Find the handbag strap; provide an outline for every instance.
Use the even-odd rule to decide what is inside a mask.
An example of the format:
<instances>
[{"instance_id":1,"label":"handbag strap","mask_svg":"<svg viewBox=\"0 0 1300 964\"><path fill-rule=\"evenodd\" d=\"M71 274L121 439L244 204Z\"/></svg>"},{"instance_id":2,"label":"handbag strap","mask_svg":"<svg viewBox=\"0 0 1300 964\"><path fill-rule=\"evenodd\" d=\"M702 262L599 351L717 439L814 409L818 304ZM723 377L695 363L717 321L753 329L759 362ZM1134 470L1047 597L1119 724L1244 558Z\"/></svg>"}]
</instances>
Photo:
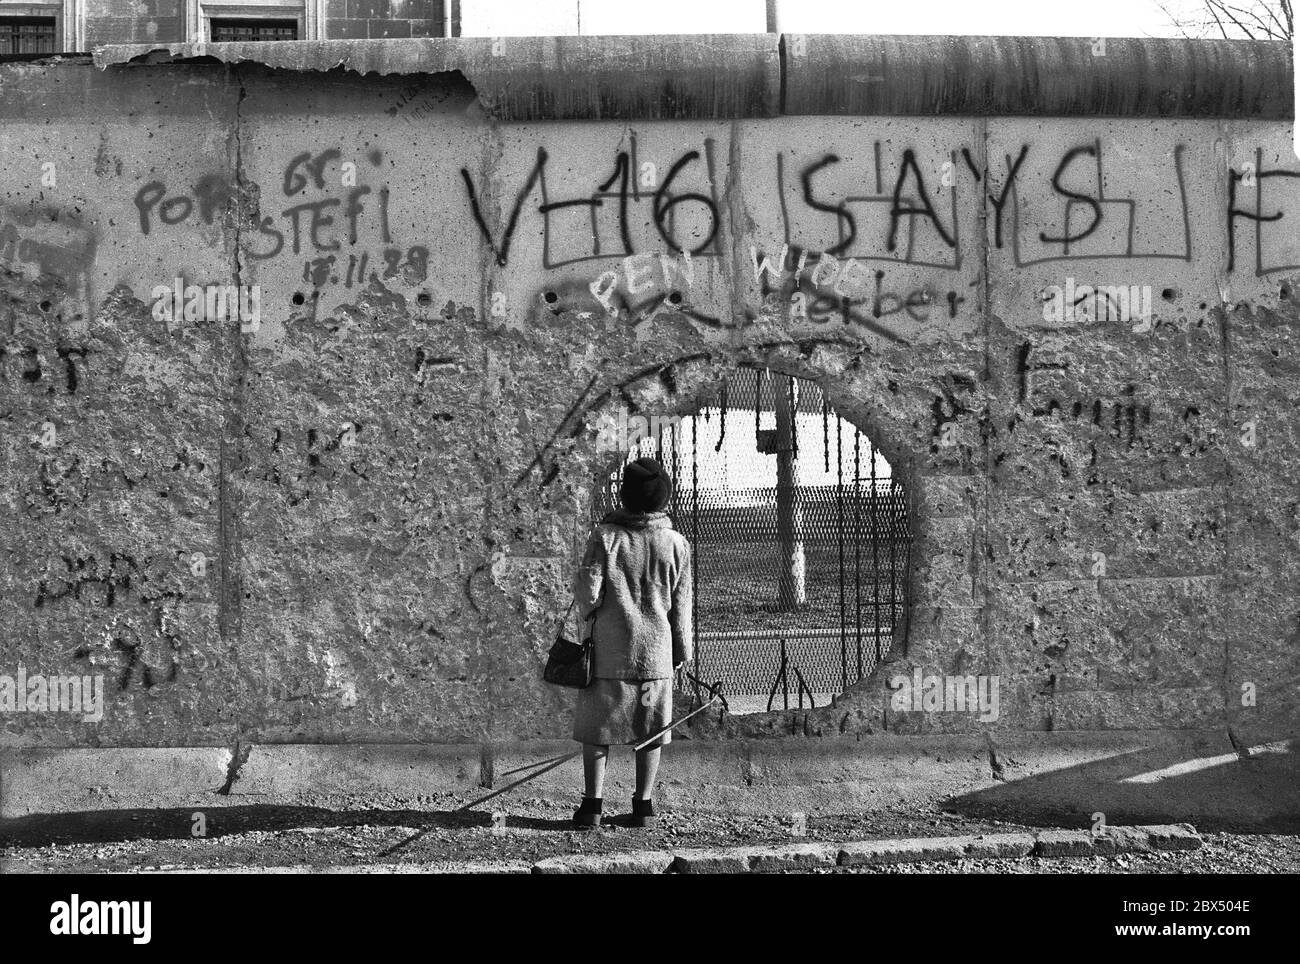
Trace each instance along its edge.
<instances>
[{"instance_id":1,"label":"handbag strap","mask_svg":"<svg viewBox=\"0 0 1300 964\"><path fill-rule=\"evenodd\" d=\"M576 597L570 604L559 621L559 625L562 630L572 612L576 606ZM585 618L594 622L596 614L594 611Z\"/></svg>"}]
</instances>

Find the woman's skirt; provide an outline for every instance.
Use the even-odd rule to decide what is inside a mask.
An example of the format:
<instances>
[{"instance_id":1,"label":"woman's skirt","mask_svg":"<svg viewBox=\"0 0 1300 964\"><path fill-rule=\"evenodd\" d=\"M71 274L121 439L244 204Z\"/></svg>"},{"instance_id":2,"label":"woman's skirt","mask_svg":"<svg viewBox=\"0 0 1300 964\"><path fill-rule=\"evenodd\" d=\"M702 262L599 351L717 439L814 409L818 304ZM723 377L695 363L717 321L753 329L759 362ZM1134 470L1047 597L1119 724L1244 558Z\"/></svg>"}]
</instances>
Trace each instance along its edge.
<instances>
[{"instance_id":1,"label":"woman's skirt","mask_svg":"<svg viewBox=\"0 0 1300 964\"><path fill-rule=\"evenodd\" d=\"M600 745L640 743L671 722L672 704L672 679L634 680L596 678L589 687L578 691L572 738L582 743ZM662 735L655 745L667 745L671 740L671 731Z\"/></svg>"}]
</instances>

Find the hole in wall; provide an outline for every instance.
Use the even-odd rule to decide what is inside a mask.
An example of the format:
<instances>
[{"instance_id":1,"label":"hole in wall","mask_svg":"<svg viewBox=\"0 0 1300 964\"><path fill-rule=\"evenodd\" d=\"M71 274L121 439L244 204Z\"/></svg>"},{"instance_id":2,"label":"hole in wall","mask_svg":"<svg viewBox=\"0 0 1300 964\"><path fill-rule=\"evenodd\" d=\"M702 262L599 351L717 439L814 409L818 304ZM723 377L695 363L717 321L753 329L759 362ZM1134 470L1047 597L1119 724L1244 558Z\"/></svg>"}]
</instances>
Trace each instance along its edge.
<instances>
[{"instance_id":1,"label":"hole in wall","mask_svg":"<svg viewBox=\"0 0 1300 964\"><path fill-rule=\"evenodd\" d=\"M721 680L732 715L824 706L872 672L887 655L904 614L911 530L906 491L886 458L870 438L836 411L817 382L760 368L740 368L688 415L657 415L619 410L606 423L608 449L618 453L597 479L593 503L595 522L616 507L624 465L640 456L657 457L676 481L668 515L692 544L696 643L695 677L708 684Z\"/></svg>"},{"instance_id":2,"label":"hole in wall","mask_svg":"<svg viewBox=\"0 0 1300 964\"><path fill-rule=\"evenodd\" d=\"M292 304L296 306L300 306L304 304L306 299L302 292L296 292L292 295L291 300Z\"/></svg>"}]
</instances>

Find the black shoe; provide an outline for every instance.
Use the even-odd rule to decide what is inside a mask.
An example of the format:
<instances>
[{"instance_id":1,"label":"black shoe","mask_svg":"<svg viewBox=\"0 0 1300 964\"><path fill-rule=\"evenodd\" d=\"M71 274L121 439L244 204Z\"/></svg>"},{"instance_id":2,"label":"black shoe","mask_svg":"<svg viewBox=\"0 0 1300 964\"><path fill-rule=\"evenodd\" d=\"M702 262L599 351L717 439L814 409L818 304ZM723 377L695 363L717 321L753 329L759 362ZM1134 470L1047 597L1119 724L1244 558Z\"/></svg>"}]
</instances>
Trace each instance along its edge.
<instances>
[{"instance_id":1,"label":"black shoe","mask_svg":"<svg viewBox=\"0 0 1300 964\"><path fill-rule=\"evenodd\" d=\"M599 827L601 823L603 802L602 798L588 798L584 797L580 806L575 812L573 818L574 824L579 827Z\"/></svg>"},{"instance_id":2,"label":"black shoe","mask_svg":"<svg viewBox=\"0 0 1300 964\"><path fill-rule=\"evenodd\" d=\"M634 798L632 802L632 813L629 821L631 826L642 828L651 828L657 825L657 817L652 800L648 799L643 800Z\"/></svg>"}]
</instances>

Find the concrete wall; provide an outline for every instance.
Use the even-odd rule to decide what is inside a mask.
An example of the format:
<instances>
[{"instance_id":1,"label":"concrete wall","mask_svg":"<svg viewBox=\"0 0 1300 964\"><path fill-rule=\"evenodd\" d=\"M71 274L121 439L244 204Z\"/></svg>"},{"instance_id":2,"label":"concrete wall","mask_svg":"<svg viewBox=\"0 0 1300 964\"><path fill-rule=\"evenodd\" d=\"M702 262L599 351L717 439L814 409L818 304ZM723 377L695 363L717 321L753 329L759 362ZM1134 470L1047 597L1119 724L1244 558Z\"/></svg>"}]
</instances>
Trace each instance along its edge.
<instances>
[{"instance_id":1,"label":"concrete wall","mask_svg":"<svg viewBox=\"0 0 1300 964\"><path fill-rule=\"evenodd\" d=\"M1297 340L1300 180L1290 122L1271 116L1080 116L1087 104L1056 116L835 114L830 93L823 116L712 116L725 91L613 120L565 120L587 108L554 97L554 121L498 120L488 89L513 68L496 60L498 75L324 73L198 64L5 66L0 138L8 179L0 203L0 476L0 673L104 674L109 704L98 724L60 713L4 713L4 746L188 746L234 742L504 742L565 737L568 698L538 680L577 545L589 524L598 419L624 398L652 413L688 412L735 367L751 363L818 380L842 414L871 434L915 497L909 620L885 666L830 709L701 723L696 738L1121 729L1225 729L1243 742L1295 733L1300 711L1300 344ZM911 672L999 676L1000 717L895 709L887 680ZM156 317L152 290L183 283L258 285L261 324ZM1070 284L1149 288L1151 314L1123 320L1045 313L1044 293ZM786 104L812 96L794 72L804 46L789 38ZM789 246L784 276L756 278L756 264ZM778 78L775 41L754 53L757 76Z\"/></svg>"}]
</instances>

